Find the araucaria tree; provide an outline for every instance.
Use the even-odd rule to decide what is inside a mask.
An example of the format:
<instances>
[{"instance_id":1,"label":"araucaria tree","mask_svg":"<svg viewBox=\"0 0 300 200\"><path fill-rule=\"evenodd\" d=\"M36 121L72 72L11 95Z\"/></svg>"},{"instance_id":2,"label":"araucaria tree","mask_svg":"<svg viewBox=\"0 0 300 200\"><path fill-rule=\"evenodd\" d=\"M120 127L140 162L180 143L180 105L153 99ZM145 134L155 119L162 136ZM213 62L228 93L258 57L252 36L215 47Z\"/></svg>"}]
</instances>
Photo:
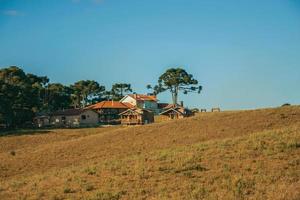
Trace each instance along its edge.
<instances>
[{"instance_id":1,"label":"araucaria tree","mask_svg":"<svg viewBox=\"0 0 300 200\"><path fill-rule=\"evenodd\" d=\"M70 87L63 85L59 83L49 83L46 87L44 91L45 91L44 98L44 110L50 112L58 110L70 108L72 104L72 90Z\"/></svg>"},{"instance_id":2,"label":"araucaria tree","mask_svg":"<svg viewBox=\"0 0 300 200\"><path fill-rule=\"evenodd\" d=\"M111 88L110 94L114 100L119 100L123 98L125 94L129 94L127 93L132 92L131 84L125 83L116 83L112 85L112 90Z\"/></svg>"},{"instance_id":3,"label":"araucaria tree","mask_svg":"<svg viewBox=\"0 0 300 200\"><path fill-rule=\"evenodd\" d=\"M105 87L101 85L97 82L92 80L82 80L77 82L73 85L71 85L71 89L73 90L73 95L72 93L74 107L84 107L87 105L94 103L99 100L101 100L103 96L105 91Z\"/></svg>"},{"instance_id":4,"label":"araucaria tree","mask_svg":"<svg viewBox=\"0 0 300 200\"><path fill-rule=\"evenodd\" d=\"M158 84L153 87L149 85L146 87L149 89L153 89L154 94L158 94L165 91L169 90L171 92L173 104L177 105L178 99L178 95L181 90L185 95L191 92L201 93L202 88L203 87L199 85L197 80L193 78L193 74L188 74L184 69L180 68L171 68L167 70L166 71L166 72L161 75L158 80Z\"/></svg>"}]
</instances>

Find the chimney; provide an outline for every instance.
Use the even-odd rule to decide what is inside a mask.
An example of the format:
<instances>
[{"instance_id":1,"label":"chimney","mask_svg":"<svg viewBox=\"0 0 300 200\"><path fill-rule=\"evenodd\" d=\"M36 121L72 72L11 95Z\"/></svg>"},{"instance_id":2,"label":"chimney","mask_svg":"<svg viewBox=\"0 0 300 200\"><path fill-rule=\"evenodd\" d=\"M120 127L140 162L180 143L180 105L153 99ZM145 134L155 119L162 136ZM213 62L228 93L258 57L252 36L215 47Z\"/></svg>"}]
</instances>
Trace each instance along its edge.
<instances>
[{"instance_id":1,"label":"chimney","mask_svg":"<svg viewBox=\"0 0 300 200\"><path fill-rule=\"evenodd\" d=\"M134 93L134 98L137 99L137 95L138 94Z\"/></svg>"},{"instance_id":2,"label":"chimney","mask_svg":"<svg viewBox=\"0 0 300 200\"><path fill-rule=\"evenodd\" d=\"M180 101L180 106L183 107L184 107L184 105L183 101Z\"/></svg>"}]
</instances>

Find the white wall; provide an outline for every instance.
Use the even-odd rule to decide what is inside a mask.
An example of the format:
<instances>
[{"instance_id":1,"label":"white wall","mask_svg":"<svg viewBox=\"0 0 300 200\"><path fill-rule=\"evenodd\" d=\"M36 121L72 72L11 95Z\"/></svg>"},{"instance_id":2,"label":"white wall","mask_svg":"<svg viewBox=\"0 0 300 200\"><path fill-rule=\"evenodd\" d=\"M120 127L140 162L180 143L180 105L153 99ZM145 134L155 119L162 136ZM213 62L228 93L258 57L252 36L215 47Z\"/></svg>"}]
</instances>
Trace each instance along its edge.
<instances>
[{"instance_id":1,"label":"white wall","mask_svg":"<svg viewBox=\"0 0 300 200\"><path fill-rule=\"evenodd\" d=\"M65 125L69 126L74 127L82 125L96 125L99 121L98 117L98 113L95 112L91 110L85 110L84 112L79 115L65 116L65 121L65 123L63 122L62 117L64 117L64 116L55 116L51 117L51 121L50 119L52 125L61 126L65 126ZM82 118L83 114L85 117L85 119Z\"/></svg>"},{"instance_id":2,"label":"white wall","mask_svg":"<svg viewBox=\"0 0 300 200\"><path fill-rule=\"evenodd\" d=\"M80 116L80 124L86 124L84 125L91 124L97 124L99 120L98 117L98 113L95 112L90 110L87 110L83 112ZM82 117L84 114L86 117L87 118L83 120Z\"/></svg>"},{"instance_id":3,"label":"white wall","mask_svg":"<svg viewBox=\"0 0 300 200\"><path fill-rule=\"evenodd\" d=\"M121 100L122 103L129 103L134 106L136 106L137 103L135 99L130 96L125 96L124 99Z\"/></svg>"}]
</instances>

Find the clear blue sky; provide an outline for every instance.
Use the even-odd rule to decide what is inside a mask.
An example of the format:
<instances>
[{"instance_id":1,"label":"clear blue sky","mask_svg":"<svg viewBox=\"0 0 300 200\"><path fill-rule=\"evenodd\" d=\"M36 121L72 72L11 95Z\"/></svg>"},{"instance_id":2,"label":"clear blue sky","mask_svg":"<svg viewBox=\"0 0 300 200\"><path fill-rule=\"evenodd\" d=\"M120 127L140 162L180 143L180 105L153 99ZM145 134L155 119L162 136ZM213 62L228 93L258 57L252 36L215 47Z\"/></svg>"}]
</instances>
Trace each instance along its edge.
<instances>
[{"instance_id":1,"label":"clear blue sky","mask_svg":"<svg viewBox=\"0 0 300 200\"><path fill-rule=\"evenodd\" d=\"M296 0L179 0L18 0L0 0L0 68L12 65L19 65L27 72L48 76L52 82L59 82L69 84L82 79L93 79L109 88L113 82L130 82L137 93L147 93L145 86L150 83L155 83L159 75L166 69L173 66L182 66L199 80L204 88L203 93L199 95L194 94L180 97L187 105L207 108L218 107L225 109L240 109L277 106L287 102L294 104L300 104L300 1ZM169 101L171 96L167 93L159 96L162 101Z\"/></svg>"}]
</instances>

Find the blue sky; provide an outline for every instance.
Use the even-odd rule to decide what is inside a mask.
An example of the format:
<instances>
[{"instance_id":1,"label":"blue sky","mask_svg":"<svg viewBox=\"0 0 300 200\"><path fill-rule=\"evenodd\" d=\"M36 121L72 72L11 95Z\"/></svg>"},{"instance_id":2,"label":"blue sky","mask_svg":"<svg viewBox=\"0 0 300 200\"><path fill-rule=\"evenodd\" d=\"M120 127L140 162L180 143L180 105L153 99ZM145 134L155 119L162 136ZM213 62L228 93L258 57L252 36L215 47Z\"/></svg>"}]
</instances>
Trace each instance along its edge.
<instances>
[{"instance_id":1,"label":"blue sky","mask_svg":"<svg viewBox=\"0 0 300 200\"><path fill-rule=\"evenodd\" d=\"M130 82L134 90L139 93L147 93L145 85L155 83L159 75L169 67L183 66L188 72L193 74L204 87L202 94L180 95L180 99L184 100L185 104L191 107L220 107L224 109L242 109L278 106L284 103L300 104L300 2L296 0L205 0L51 0L0 0L0 68L12 65L19 65L27 72L48 76L52 82L59 82L69 84L82 79L90 79L95 80L109 88L113 82ZM166 93L158 96L163 101L170 101L170 94Z\"/></svg>"}]
</instances>

